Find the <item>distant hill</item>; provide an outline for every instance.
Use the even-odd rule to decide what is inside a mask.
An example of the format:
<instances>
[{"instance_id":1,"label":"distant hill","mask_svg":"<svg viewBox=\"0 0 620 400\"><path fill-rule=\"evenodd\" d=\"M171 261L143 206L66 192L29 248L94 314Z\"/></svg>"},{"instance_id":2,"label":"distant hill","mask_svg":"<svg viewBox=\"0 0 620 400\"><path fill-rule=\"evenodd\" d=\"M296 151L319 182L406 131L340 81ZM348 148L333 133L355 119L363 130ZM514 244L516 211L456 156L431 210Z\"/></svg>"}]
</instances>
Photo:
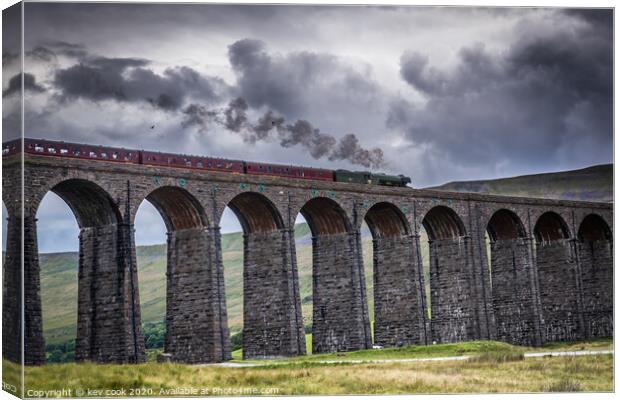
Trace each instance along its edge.
<instances>
[{"instance_id":1,"label":"distant hill","mask_svg":"<svg viewBox=\"0 0 620 400\"><path fill-rule=\"evenodd\" d=\"M613 202L613 164L604 164L581 169L561 172L537 174L490 180L460 181L447 183L443 185L429 188L430 189L459 192L467 192L528 197L536 197L554 199L589 201L600 202Z\"/></svg>"}]
</instances>

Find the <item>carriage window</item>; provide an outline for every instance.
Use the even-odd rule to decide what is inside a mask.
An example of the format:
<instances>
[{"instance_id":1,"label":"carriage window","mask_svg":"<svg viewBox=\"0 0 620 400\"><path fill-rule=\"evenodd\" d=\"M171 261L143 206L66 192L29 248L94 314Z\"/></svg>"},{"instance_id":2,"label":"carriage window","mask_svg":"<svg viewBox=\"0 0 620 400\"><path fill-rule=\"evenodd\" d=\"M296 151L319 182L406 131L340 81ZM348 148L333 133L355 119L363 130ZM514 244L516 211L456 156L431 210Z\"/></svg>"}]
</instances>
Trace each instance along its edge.
<instances>
[{"instance_id":1,"label":"carriage window","mask_svg":"<svg viewBox=\"0 0 620 400\"><path fill-rule=\"evenodd\" d=\"M106 158L106 159L108 158L107 153L103 152L102 151L101 156L102 158Z\"/></svg>"},{"instance_id":2,"label":"carriage window","mask_svg":"<svg viewBox=\"0 0 620 400\"><path fill-rule=\"evenodd\" d=\"M191 167L192 163L191 160L189 160L185 159L185 164L187 167Z\"/></svg>"},{"instance_id":3,"label":"carriage window","mask_svg":"<svg viewBox=\"0 0 620 400\"><path fill-rule=\"evenodd\" d=\"M118 152L114 152L113 154L112 152L112 159L117 160L119 158L119 154Z\"/></svg>"},{"instance_id":4,"label":"carriage window","mask_svg":"<svg viewBox=\"0 0 620 400\"><path fill-rule=\"evenodd\" d=\"M44 148L38 144L37 145L36 143L34 148L36 152L43 152L44 150Z\"/></svg>"},{"instance_id":5,"label":"carriage window","mask_svg":"<svg viewBox=\"0 0 620 400\"><path fill-rule=\"evenodd\" d=\"M52 154L56 154L56 149L53 147L49 147L48 149L48 153Z\"/></svg>"},{"instance_id":6,"label":"carriage window","mask_svg":"<svg viewBox=\"0 0 620 400\"><path fill-rule=\"evenodd\" d=\"M203 163L202 161L198 161L196 164L197 167L199 168L203 168Z\"/></svg>"},{"instance_id":7,"label":"carriage window","mask_svg":"<svg viewBox=\"0 0 620 400\"><path fill-rule=\"evenodd\" d=\"M74 156L79 156L81 155L81 151L79 150L74 150L73 153Z\"/></svg>"},{"instance_id":8,"label":"carriage window","mask_svg":"<svg viewBox=\"0 0 620 400\"><path fill-rule=\"evenodd\" d=\"M212 166L212 162L210 161L208 161L208 167L211 168Z\"/></svg>"},{"instance_id":9,"label":"carriage window","mask_svg":"<svg viewBox=\"0 0 620 400\"><path fill-rule=\"evenodd\" d=\"M222 163L220 162L217 163L217 168L222 168Z\"/></svg>"},{"instance_id":10,"label":"carriage window","mask_svg":"<svg viewBox=\"0 0 620 400\"><path fill-rule=\"evenodd\" d=\"M60 149L60 153L61 155L65 155L68 154L69 150L68 152L68 149Z\"/></svg>"},{"instance_id":11,"label":"carriage window","mask_svg":"<svg viewBox=\"0 0 620 400\"><path fill-rule=\"evenodd\" d=\"M89 155L92 158L97 158L97 154L95 152L91 151L90 150Z\"/></svg>"},{"instance_id":12,"label":"carriage window","mask_svg":"<svg viewBox=\"0 0 620 400\"><path fill-rule=\"evenodd\" d=\"M130 153L127 153L124 158L126 160L124 161L129 161L131 159L132 155L131 151Z\"/></svg>"},{"instance_id":13,"label":"carriage window","mask_svg":"<svg viewBox=\"0 0 620 400\"><path fill-rule=\"evenodd\" d=\"M7 146L8 147L4 147L3 150L3 154L8 154L10 150L11 149Z\"/></svg>"},{"instance_id":14,"label":"carriage window","mask_svg":"<svg viewBox=\"0 0 620 400\"><path fill-rule=\"evenodd\" d=\"M272 172L272 167L270 166L268 166L268 171L271 172Z\"/></svg>"}]
</instances>

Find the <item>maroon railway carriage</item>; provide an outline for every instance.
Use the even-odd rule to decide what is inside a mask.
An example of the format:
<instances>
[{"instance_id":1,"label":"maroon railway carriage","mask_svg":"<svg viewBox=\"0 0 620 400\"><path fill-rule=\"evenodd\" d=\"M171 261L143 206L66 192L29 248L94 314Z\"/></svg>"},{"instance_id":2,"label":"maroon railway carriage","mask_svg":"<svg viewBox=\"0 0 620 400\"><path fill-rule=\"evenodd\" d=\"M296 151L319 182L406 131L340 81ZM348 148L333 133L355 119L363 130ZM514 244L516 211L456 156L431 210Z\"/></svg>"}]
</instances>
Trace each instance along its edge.
<instances>
[{"instance_id":1,"label":"maroon railway carriage","mask_svg":"<svg viewBox=\"0 0 620 400\"><path fill-rule=\"evenodd\" d=\"M3 143L2 148L2 155L5 156L9 156L20 153L21 151L21 139L17 139Z\"/></svg>"},{"instance_id":2,"label":"maroon railway carriage","mask_svg":"<svg viewBox=\"0 0 620 400\"><path fill-rule=\"evenodd\" d=\"M244 173L243 161L209 157L204 157L166 153L146 151L140 151L141 156L140 163L145 165L175 167L204 170L238 173Z\"/></svg>"},{"instance_id":3,"label":"maroon railway carriage","mask_svg":"<svg viewBox=\"0 0 620 400\"><path fill-rule=\"evenodd\" d=\"M97 146L39 139L30 139L26 138L24 141L24 149L25 153L47 156L51 156L75 158L116 162L131 163L139 163L139 151L121 148L102 146Z\"/></svg>"},{"instance_id":4,"label":"maroon railway carriage","mask_svg":"<svg viewBox=\"0 0 620 400\"><path fill-rule=\"evenodd\" d=\"M246 173L256 175L266 175L287 177L299 179L319 180L328 181L334 181L334 173L332 170L313 168L264 163L250 162L246 162Z\"/></svg>"}]
</instances>

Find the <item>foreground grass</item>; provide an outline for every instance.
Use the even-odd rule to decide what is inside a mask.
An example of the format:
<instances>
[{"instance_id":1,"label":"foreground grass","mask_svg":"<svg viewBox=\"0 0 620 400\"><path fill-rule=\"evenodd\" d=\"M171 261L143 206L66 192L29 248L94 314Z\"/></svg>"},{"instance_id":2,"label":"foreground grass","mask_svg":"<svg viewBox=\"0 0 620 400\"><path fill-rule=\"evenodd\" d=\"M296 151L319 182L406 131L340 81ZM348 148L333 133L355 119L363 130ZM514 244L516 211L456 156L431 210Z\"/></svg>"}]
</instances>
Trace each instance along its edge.
<instances>
[{"instance_id":1,"label":"foreground grass","mask_svg":"<svg viewBox=\"0 0 620 400\"><path fill-rule=\"evenodd\" d=\"M90 363L68 363L25 368L26 395L32 397L49 390L72 389L72 396L80 395L75 390L104 390L90 395L101 397L111 396L106 390L141 389L141 396L200 395L212 395L214 389L219 388L221 395L245 394L294 395L327 394L393 394L416 393L470 393L608 391L613 390L613 355L563 357L523 358L523 353L531 349L492 341L477 341L465 343L408 347L300 357L263 362L258 366L231 368L211 365L207 366L148 363L137 365L102 365ZM598 340L590 342L550 344L537 351L568 351L611 348L611 340ZM473 355L469 360L403 362L403 359L445 357L455 355ZM4 379L18 379L19 366L3 360ZM346 360L379 360L393 360L379 364L366 363L345 365ZM196 393L174 392L179 388L195 388ZM324 364L326 360L344 361L339 363ZM252 390L249 392L231 392L227 390ZM28 390L42 391L28 394ZM54 393L45 393L49 398ZM206 388L210 392L200 392Z\"/></svg>"},{"instance_id":2,"label":"foreground grass","mask_svg":"<svg viewBox=\"0 0 620 400\"><path fill-rule=\"evenodd\" d=\"M477 355L493 353L510 354L521 354L527 352L596 350L613 349L612 338L590 340L586 342L566 342L550 343L540 347L518 346L496 341L478 341L422 346L406 346L394 348L376 349L371 349L342 353L310 354L298 357L261 361L261 363L285 363L298 362L364 360L407 359L443 357L466 355ZM311 335L306 335L307 344L311 341Z\"/></svg>"},{"instance_id":3,"label":"foreground grass","mask_svg":"<svg viewBox=\"0 0 620 400\"><path fill-rule=\"evenodd\" d=\"M298 364L279 364L270 366L242 368L203 367L174 364L161 364L149 363L135 366L83 364L63 364L26 368L26 390L58 390L64 388L94 390L141 388L144 394L156 396L171 395L178 388L208 389L212 392L214 388L244 390L252 389L264 394L294 395L311 394L383 394L424 393L492 393L515 392L582 391L613 391L613 359L611 355L604 356L554 357L501 362L494 359L482 359L474 361L459 361L371 364L342 365L310 363Z\"/></svg>"}]
</instances>

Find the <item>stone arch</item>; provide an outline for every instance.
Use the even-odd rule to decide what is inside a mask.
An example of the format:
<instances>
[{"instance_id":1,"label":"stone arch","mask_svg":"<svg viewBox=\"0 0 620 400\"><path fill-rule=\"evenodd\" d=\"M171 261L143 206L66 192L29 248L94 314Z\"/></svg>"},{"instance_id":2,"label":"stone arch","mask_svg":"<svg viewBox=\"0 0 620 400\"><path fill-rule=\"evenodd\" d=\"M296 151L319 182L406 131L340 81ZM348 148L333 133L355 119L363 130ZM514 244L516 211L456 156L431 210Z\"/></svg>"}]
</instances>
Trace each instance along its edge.
<instances>
[{"instance_id":1,"label":"stone arch","mask_svg":"<svg viewBox=\"0 0 620 400\"><path fill-rule=\"evenodd\" d=\"M582 242L611 241L612 239L612 234L609 226L605 220L598 214L588 214L582 221L579 226L578 235L578 239Z\"/></svg>"},{"instance_id":2,"label":"stone arch","mask_svg":"<svg viewBox=\"0 0 620 400\"><path fill-rule=\"evenodd\" d=\"M577 273L577 268L570 240L570 229L560 214L554 211L546 211L538 217L534 229L537 270L544 327L544 341L553 341L576 340L583 338L584 334L583 317L580 309L578 295L579 286L578 282L580 278Z\"/></svg>"},{"instance_id":3,"label":"stone arch","mask_svg":"<svg viewBox=\"0 0 620 400\"><path fill-rule=\"evenodd\" d=\"M287 227L277 207L269 198L262 194L248 191L234 196L227 204L239 220L244 232L243 263L243 358L248 359L305 354L305 340L301 315L301 304L298 287L293 234Z\"/></svg>"},{"instance_id":4,"label":"stone arch","mask_svg":"<svg viewBox=\"0 0 620 400\"><path fill-rule=\"evenodd\" d=\"M408 221L399 208L390 202L377 202L367 211L364 218L373 236L374 327L374 343L383 346L398 346L414 344L423 344L427 342L423 277L414 252L413 242Z\"/></svg>"},{"instance_id":5,"label":"stone arch","mask_svg":"<svg viewBox=\"0 0 620 400\"><path fill-rule=\"evenodd\" d=\"M144 345L141 327L132 232L128 225L122 224L123 217L117 203L109 192L93 180L69 176L64 179L50 180L48 187L33 195L31 205L33 213L25 218L25 238L32 253L25 256L25 263L31 275L26 281L40 289L35 216L47 191L55 193L68 205L75 217L80 230L79 244L77 332L75 355L76 361L116 362L139 362L144 360ZM41 319L40 307L33 315ZM40 297L36 302L31 296L30 303L40 302Z\"/></svg>"},{"instance_id":6,"label":"stone arch","mask_svg":"<svg viewBox=\"0 0 620 400\"><path fill-rule=\"evenodd\" d=\"M440 205L432 208L425 214L422 223L427 233L429 242L430 286L431 324L431 333L433 340L439 343L445 343L471 340L476 338L476 313L475 294L472 287L472 275L469 252L469 244L464 223L454 210L446 206Z\"/></svg>"},{"instance_id":7,"label":"stone arch","mask_svg":"<svg viewBox=\"0 0 620 400\"><path fill-rule=\"evenodd\" d=\"M122 219L120 211L117 206L111 195L99 185L91 181L83 179L69 179L60 182L53 186L50 190L61 198L72 210L80 228L85 228L118 224Z\"/></svg>"},{"instance_id":8,"label":"stone arch","mask_svg":"<svg viewBox=\"0 0 620 400\"><path fill-rule=\"evenodd\" d=\"M300 212L306 220L312 232L313 236L341 234L351 231L352 227L351 223L344 209L334 200L324 197L316 197L307 201L300 210Z\"/></svg>"},{"instance_id":9,"label":"stone arch","mask_svg":"<svg viewBox=\"0 0 620 400\"><path fill-rule=\"evenodd\" d=\"M534 235L537 243L547 243L563 239L568 239L570 236L570 231L567 224L560 214L552 211L547 211L538 218L534 228Z\"/></svg>"},{"instance_id":10,"label":"stone arch","mask_svg":"<svg viewBox=\"0 0 620 400\"><path fill-rule=\"evenodd\" d=\"M526 237L526 232L522 221L516 213L507 209L501 209L494 212L487 225L487 231L491 240L497 241L498 240L513 240Z\"/></svg>"},{"instance_id":11,"label":"stone arch","mask_svg":"<svg viewBox=\"0 0 620 400\"><path fill-rule=\"evenodd\" d=\"M62 198L61 194L57 193L57 190L81 190L76 186L83 186L82 191L91 188L96 188L95 192L106 197L114 205L117 210L117 215L121 217L124 216L124 206L123 202L126 189L124 185L118 185L118 182L105 179L89 172L73 169L69 169L58 173L58 171L40 171L42 176L38 176L35 188L27 192L27 200L24 206L24 210L25 214L29 214L36 215L40 203L49 191L54 192ZM39 172L33 170L34 175Z\"/></svg>"},{"instance_id":12,"label":"stone arch","mask_svg":"<svg viewBox=\"0 0 620 400\"><path fill-rule=\"evenodd\" d=\"M372 233L374 238L392 238L406 236L410 234L410 227L406 217L397 206L389 202L377 202L365 214L364 219Z\"/></svg>"},{"instance_id":13,"label":"stone arch","mask_svg":"<svg viewBox=\"0 0 620 400\"><path fill-rule=\"evenodd\" d=\"M427 212L422 222L430 240L441 240L466 236L466 231L464 223L455 211L449 207L440 205L432 208Z\"/></svg>"},{"instance_id":14,"label":"stone arch","mask_svg":"<svg viewBox=\"0 0 620 400\"><path fill-rule=\"evenodd\" d=\"M613 237L609 226L599 214L589 214L582 221L578 230L578 240L576 244L576 249L580 266L581 284L583 292L583 302L584 322L586 330L585 334L589 337L609 337L613 335Z\"/></svg>"},{"instance_id":15,"label":"stone arch","mask_svg":"<svg viewBox=\"0 0 620 400\"><path fill-rule=\"evenodd\" d=\"M198 199L185 189L175 186L164 186L155 189L145 197L158 211L162 217L169 232L177 230L206 227L209 226L207 216L203 208Z\"/></svg>"},{"instance_id":16,"label":"stone arch","mask_svg":"<svg viewBox=\"0 0 620 400\"><path fill-rule=\"evenodd\" d=\"M371 336L365 287L360 233L358 229L354 227L343 207L335 200L325 197L315 197L303 203L300 212L308 224L312 234L313 320L312 353L318 353L364 349L371 346Z\"/></svg>"},{"instance_id":17,"label":"stone arch","mask_svg":"<svg viewBox=\"0 0 620 400\"><path fill-rule=\"evenodd\" d=\"M228 206L235 214L238 218L245 233L263 233L280 230L284 228L284 223L282 217L275 204L268 198L260 193L252 192L244 192L239 194L229 201Z\"/></svg>"},{"instance_id":18,"label":"stone arch","mask_svg":"<svg viewBox=\"0 0 620 400\"><path fill-rule=\"evenodd\" d=\"M201 202L188 190L179 186L165 185L154 189L145 196L143 201L148 201L158 211L166 226L167 232L166 299L164 351L176 362L195 363L217 362L231 358L225 307L222 269L218 262L218 251L215 244L219 237L209 227L209 222Z\"/></svg>"},{"instance_id":19,"label":"stone arch","mask_svg":"<svg viewBox=\"0 0 620 400\"><path fill-rule=\"evenodd\" d=\"M527 235L523 223L516 213L507 209L500 209L493 213L486 227L490 240L490 258L491 294L492 304L495 316L498 339L510 343L525 345L541 345L539 315L531 277L532 269L528 243L525 239Z\"/></svg>"}]
</instances>

